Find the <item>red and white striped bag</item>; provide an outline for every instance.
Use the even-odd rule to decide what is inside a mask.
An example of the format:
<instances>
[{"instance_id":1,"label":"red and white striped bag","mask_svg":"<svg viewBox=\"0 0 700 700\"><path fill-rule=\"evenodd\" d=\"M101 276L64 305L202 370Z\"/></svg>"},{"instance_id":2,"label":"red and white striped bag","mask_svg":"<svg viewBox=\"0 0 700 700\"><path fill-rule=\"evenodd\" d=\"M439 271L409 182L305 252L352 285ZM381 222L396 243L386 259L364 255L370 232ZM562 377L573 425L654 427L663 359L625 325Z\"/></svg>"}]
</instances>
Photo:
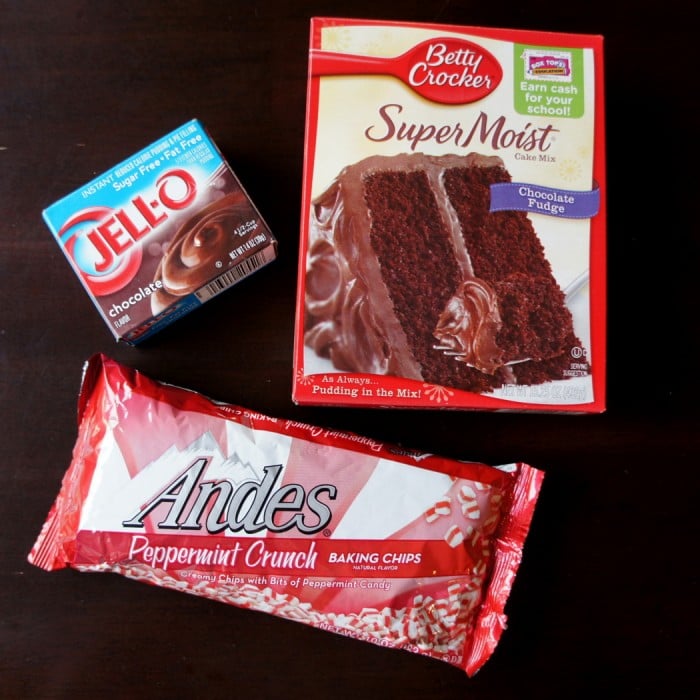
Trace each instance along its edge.
<instances>
[{"instance_id":1,"label":"red and white striped bag","mask_svg":"<svg viewBox=\"0 0 700 700\"><path fill-rule=\"evenodd\" d=\"M504 608L518 565L544 474L522 463L496 467L411 452L356 435L266 416L152 380L99 354L86 363L79 401L79 433L72 460L59 493L28 559L46 571L69 567L82 571L114 572L141 581L264 612L384 646L398 648L444 660L473 675L491 655L505 626Z\"/></svg>"}]
</instances>

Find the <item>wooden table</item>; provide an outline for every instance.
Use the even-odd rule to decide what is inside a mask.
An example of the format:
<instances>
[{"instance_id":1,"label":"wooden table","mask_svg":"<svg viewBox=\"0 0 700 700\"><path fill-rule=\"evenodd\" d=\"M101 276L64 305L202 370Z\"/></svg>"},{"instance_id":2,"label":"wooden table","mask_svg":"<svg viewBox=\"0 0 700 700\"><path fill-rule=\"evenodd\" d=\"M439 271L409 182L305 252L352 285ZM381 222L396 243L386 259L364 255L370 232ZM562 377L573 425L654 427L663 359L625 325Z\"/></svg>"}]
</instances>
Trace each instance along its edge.
<instances>
[{"instance_id":1,"label":"wooden table","mask_svg":"<svg viewBox=\"0 0 700 700\"><path fill-rule=\"evenodd\" d=\"M698 233L694 215L698 98L692 82L697 32L677 2L636 4L632 14L597 0L581 5L545 1L513 5L455 2L337 2L331 7L335 15L598 33L606 36L609 202L609 411L590 417L385 410L322 409L295 406L290 398L309 16L328 14L330 5L318 2L95 2L0 2L0 385L1 389L0 696L7 698L326 697L551 698L584 697L688 697L698 671L692 650L697 624L697 511L700 432L697 419ZM118 576L41 571L25 561L68 464L76 434L76 397L83 361L101 351L154 377L267 413L356 432L422 450L495 463L525 459L548 475L509 605L509 627L493 657L473 680L446 664L403 652L387 650L252 612L134 583ZM136 349L114 343L41 219L41 209L192 116L203 120L280 240L277 262Z\"/></svg>"}]
</instances>

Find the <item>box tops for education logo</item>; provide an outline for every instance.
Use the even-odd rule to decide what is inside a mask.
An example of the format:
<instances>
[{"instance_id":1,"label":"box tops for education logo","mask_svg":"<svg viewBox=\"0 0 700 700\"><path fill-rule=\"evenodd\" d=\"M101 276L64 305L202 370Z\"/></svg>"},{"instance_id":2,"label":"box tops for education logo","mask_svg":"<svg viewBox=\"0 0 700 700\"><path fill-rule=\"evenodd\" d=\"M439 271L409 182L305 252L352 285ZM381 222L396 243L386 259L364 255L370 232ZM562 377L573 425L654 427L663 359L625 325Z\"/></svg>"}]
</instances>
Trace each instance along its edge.
<instances>
[{"instance_id":1,"label":"box tops for education logo","mask_svg":"<svg viewBox=\"0 0 700 700\"><path fill-rule=\"evenodd\" d=\"M592 105L587 105L583 49L539 46L516 44L514 48L513 61L513 81L514 107L518 113L534 117L575 119L581 118Z\"/></svg>"},{"instance_id":2,"label":"box tops for education logo","mask_svg":"<svg viewBox=\"0 0 700 700\"><path fill-rule=\"evenodd\" d=\"M521 56L524 63L524 74L526 78L534 80L541 80L565 82L572 82L572 69L573 63L571 53L564 51L556 51L548 49L541 50L535 49L525 49Z\"/></svg>"}]
</instances>

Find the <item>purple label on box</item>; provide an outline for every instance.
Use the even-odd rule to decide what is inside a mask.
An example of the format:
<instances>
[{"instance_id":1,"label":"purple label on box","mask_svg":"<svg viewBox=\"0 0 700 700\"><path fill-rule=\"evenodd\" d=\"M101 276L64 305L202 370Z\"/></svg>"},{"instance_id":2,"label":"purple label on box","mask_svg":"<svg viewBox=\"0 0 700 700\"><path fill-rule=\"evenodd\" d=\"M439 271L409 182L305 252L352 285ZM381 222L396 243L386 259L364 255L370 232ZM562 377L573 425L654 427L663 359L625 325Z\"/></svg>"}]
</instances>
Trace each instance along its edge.
<instances>
[{"instance_id":1,"label":"purple label on box","mask_svg":"<svg viewBox=\"0 0 700 700\"><path fill-rule=\"evenodd\" d=\"M490 185L491 196L490 211L517 210L559 217L580 219L593 217L598 213L600 206L600 191L596 188L590 191L576 191L560 189L524 183L499 183Z\"/></svg>"}]
</instances>

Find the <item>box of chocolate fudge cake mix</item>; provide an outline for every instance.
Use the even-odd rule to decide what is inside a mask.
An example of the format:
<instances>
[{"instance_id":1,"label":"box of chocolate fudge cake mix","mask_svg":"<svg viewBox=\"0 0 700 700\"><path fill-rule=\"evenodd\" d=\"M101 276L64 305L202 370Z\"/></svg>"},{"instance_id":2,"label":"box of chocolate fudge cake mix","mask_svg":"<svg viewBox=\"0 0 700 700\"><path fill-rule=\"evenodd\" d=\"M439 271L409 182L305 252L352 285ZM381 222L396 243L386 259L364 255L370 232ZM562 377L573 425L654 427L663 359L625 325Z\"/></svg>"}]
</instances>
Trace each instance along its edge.
<instances>
[{"instance_id":1,"label":"box of chocolate fudge cake mix","mask_svg":"<svg viewBox=\"0 0 700 700\"><path fill-rule=\"evenodd\" d=\"M135 345L274 260L278 244L232 170L200 122L193 119L138 152L44 210L44 219L79 279L115 338Z\"/></svg>"},{"instance_id":2,"label":"box of chocolate fudge cake mix","mask_svg":"<svg viewBox=\"0 0 700 700\"><path fill-rule=\"evenodd\" d=\"M315 18L311 23L305 152L294 363L293 398L297 404L599 413L605 409L605 320L606 314L605 173L602 36L343 19Z\"/></svg>"}]
</instances>

